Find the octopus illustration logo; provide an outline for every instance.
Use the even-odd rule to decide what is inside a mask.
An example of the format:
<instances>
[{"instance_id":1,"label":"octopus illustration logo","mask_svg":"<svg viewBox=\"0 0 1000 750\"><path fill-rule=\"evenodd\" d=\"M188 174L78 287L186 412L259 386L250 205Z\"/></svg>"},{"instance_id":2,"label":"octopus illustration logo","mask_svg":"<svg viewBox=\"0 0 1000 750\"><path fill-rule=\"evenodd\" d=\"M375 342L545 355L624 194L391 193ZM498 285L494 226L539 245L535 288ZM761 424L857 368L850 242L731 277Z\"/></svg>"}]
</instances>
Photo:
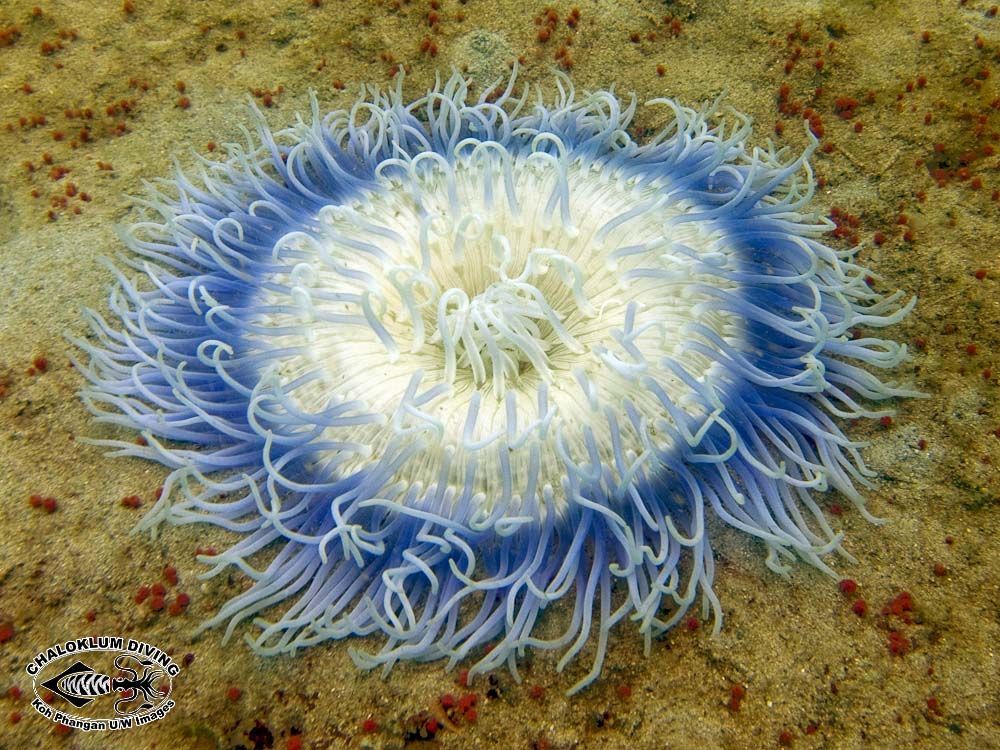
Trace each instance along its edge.
<instances>
[{"instance_id":1,"label":"octopus illustration logo","mask_svg":"<svg viewBox=\"0 0 1000 750\"><path fill-rule=\"evenodd\" d=\"M54 722L86 731L115 731L151 723L164 717L176 705L171 698L173 678L181 671L169 655L157 647L135 640L109 636L81 638L64 642L39 653L26 667L27 673L33 678L35 697L31 705L44 717ZM112 713L107 710L107 698L113 698Z\"/></svg>"}]
</instances>

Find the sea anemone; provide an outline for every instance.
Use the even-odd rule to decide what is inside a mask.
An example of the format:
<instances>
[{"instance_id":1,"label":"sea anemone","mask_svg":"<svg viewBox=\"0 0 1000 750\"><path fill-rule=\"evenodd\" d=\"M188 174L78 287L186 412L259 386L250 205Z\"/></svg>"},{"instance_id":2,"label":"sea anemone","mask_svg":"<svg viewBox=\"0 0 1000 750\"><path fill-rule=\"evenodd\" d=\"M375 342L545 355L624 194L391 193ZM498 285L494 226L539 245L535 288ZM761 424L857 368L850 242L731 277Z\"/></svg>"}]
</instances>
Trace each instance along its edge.
<instances>
[{"instance_id":1,"label":"sea anemone","mask_svg":"<svg viewBox=\"0 0 1000 750\"><path fill-rule=\"evenodd\" d=\"M666 123L640 140L631 128L637 105L607 90L581 94L561 75L553 98L507 83L476 96L457 74L408 103L399 80L393 91L364 90L352 107L322 116L313 97L311 117L273 133L255 109L256 129L222 161L199 160L197 176L179 169L138 200L145 218L121 230L126 247L110 297L111 321L87 311L95 338L77 343L89 355L83 399L100 421L139 431L143 440L95 440L118 454L158 461L170 470L160 498L139 527L205 522L243 535L221 554L201 557L208 578L235 567L253 582L201 627L227 623L226 638L248 617L260 628L248 641L259 654L289 653L331 639L378 634L385 640L373 653L350 649L358 666L391 668L399 659L468 662L470 677L516 661L528 649L560 649L559 670L587 647L593 664L571 693L599 676L612 626L628 617L646 644L684 618L695 602L721 627L707 517L711 514L765 546L767 567L784 576L796 556L834 576L823 556L843 549L820 504L835 489L872 522L857 489L874 475L836 420L888 416L864 404L915 393L873 375L904 360L905 346L861 332L900 322L914 302L877 293L851 251L834 250L820 241L832 224L807 210L815 187L808 161L816 142L792 158L773 147L747 148L750 119L716 102L693 111L665 98L649 101L648 121ZM564 618L540 615L562 599Z\"/></svg>"}]
</instances>

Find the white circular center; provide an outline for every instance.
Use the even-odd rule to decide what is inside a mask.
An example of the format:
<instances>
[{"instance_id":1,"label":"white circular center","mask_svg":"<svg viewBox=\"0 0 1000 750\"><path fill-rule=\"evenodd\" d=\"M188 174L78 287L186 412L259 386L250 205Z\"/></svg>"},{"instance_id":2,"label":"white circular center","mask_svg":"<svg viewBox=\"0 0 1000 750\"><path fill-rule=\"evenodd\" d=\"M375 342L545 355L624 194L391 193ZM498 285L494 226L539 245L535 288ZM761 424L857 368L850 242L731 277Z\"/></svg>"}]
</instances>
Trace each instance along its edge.
<instances>
[{"instance_id":1,"label":"white circular center","mask_svg":"<svg viewBox=\"0 0 1000 750\"><path fill-rule=\"evenodd\" d=\"M668 183L639 181L620 171L544 153L513 157L489 143L446 162L437 156L379 176L380 188L347 205L331 205L319 212L319 232L288 234L275 250L287 269L264 286L259 344L276 350L275 381L298 411L317 414L336 406L370 418L326 428L316 462L339 477L370 468L380 497L434 510L444 515L465 513L471 501L483 519L491 514L536 516L563 511L576 496L620 493L659 451L672 450L682 414L704 422L715 408L697 384L712 382L713 359L690 345L693 340L710 347L713 336L738 346L742 328L737 316L714 305L711 289L736 287L718 272L735 269L735 257L721 234L704 221L678 221L696 208L670 199Z\"/></svg>"}]
</instances>

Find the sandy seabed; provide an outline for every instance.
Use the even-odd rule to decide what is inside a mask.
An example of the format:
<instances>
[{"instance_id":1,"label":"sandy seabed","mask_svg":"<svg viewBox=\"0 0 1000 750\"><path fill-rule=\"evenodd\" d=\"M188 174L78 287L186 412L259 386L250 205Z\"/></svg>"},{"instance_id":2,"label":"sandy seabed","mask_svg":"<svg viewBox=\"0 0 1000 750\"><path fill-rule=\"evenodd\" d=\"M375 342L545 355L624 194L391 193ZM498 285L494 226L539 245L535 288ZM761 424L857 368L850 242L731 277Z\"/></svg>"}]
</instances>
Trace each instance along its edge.
<instances>
[{"instance_id":1,"label":"sandy seabed","mask_svg":"<svg viewBox=\"0 0 1000 750\"><path fill-rule=\"evenodd\" d=\"M384 2L107 2L8 2L0 13L0 464L0 748L266 748L365 748L769 748L1000 748L1000 555L998 549L1000 434L1000 161L1000 18L987 2L730 2L721 0L580 2L576 28L565 23L575 4L496 0ZM97 260L121 250L113 228L126 220L142 179L168 174L172 156L184 164L239 136L253 95L276 127L307 109L310 89L331 110L352 101L361 84L389 85L394 65L407 67L406 90L415 95L454 66L484 86L520 57L524 79L547 86L561 46L575 84L699 103L726 91L729 103L755 117L755 138L804 148L803 111L809 107L822 124L824 147L812 160L822 184L815 205L845 226L842 248L857 234L861 261L879 273L878 286L918 294L917 310L891 333L915 351L899 374L931 397L902 402L892 426L856 424L850 434L872 440L865 458L880 474L868 506L889 523L872 527L849 507L836 519L858 564L838 567L859 586L852 598L819 572L801 564L787 581L766 570L761 546L715 524L716 587L727 614L721 636L679 627L655 643L649 659L627 624L616 629L602 679L573 700L562 694L585 670L585 657L558 676L552 655L536 654L524 664L524 685L502 673L464 689L438 665L399 665L387 679L355 670L342 643L330 643L294 658L258 659L237 638L224 647L216 630L192 642L190 632L243 585L237 576L199 582L195 549L226 545L225 533L203 527L171 528L157 538L128 534L142 512L121 505L121 498L137 494L147 508L166 471L138 460L110 460L74 438L98 432L75 394L81 384L63 334L83 335L81 307L103 308L111 275ZM40 650L67 639L100 632L140 639L192 660L174 682L175 709L158 723L114 734L60 731L34 711L25 664ZM169 565L191 605L178 617L134 603L139 587L161 581ZM422 739L417 726L442 711L437 696L477 694L477 721L444 722L433 739ZM551 6L559 15L556 31L542 44L534 18ZM905 590L914 606L900 617L882 610ZM28 505L32 493L57 499L54 513ZM734 684L746 690L738 711L729 707ZM890 638L905 638L906 654L892 654ZM38 356L48 359L45 373L27 374ZM861 618L851 608L860 597L869 607ZM420 48L425 37L437 46L435 57Z\"/></svg>"}]
</instances>

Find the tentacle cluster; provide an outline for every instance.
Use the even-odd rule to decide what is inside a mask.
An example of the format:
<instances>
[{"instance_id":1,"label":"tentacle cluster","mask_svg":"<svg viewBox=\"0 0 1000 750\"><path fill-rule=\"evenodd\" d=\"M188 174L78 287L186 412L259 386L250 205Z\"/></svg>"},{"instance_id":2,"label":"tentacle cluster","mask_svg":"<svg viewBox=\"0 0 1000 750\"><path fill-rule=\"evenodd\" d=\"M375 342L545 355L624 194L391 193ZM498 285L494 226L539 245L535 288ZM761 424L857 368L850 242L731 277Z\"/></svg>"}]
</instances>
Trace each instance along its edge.
<instances>
[{"instance_id":1,"label":"tentacle cluster","mask_svg":"<svg viewBox=\"0 0 1000 750\"><path fill-rule=\"evenodd\" d=\"M89 355L83 399L100 421L139 431L145 441L97 440L115 453L157 461L170 469L161 498L141 524L209 522L242 534L240 541L206 562L208 578L235 566L254 582L203 626L227 623L226 638L248 617L260 628L250 645L262 655L290 652L329 639L380 633L386 641L374 654L351 650L359 666L390 668L401 659L472 661L471 676L505 664L517 675L517 658L530 648L561 650L560 670L592 643L592 668L571 688L578 691L598 676L613 625L629 617L649 644L697 603L721 625L721 606L712 591L713 557L704 522L709 513L764 542L768 566L782 575L796 556L832 574L823 557L841 546L815 495L838 490L872 521L857 490L873 476L835 420L889 414L866 404L915 393L875 376L905 359L905 346L855 332L897 323L914 302L873 292L850 252L837 252L820 242L830 225L807 212L814 188L807 157L748 147L749 119L716 103L695 111L661 98L668 124L642 144L627 133L637 105L605 90L581 95L562 77L554 101L508 86L476 98L456 75L409 103L401 91L364 90L353 107L321 116L314 100L311 117L273 134L263 121L219 163L200 159L197 171L149 185L145 220L127 227L108 318L88 311L95 338L76 342ZM570 603L564 630L545 639L538 634L541 611L562 598Z\"/></svg>"}]
</instances>

